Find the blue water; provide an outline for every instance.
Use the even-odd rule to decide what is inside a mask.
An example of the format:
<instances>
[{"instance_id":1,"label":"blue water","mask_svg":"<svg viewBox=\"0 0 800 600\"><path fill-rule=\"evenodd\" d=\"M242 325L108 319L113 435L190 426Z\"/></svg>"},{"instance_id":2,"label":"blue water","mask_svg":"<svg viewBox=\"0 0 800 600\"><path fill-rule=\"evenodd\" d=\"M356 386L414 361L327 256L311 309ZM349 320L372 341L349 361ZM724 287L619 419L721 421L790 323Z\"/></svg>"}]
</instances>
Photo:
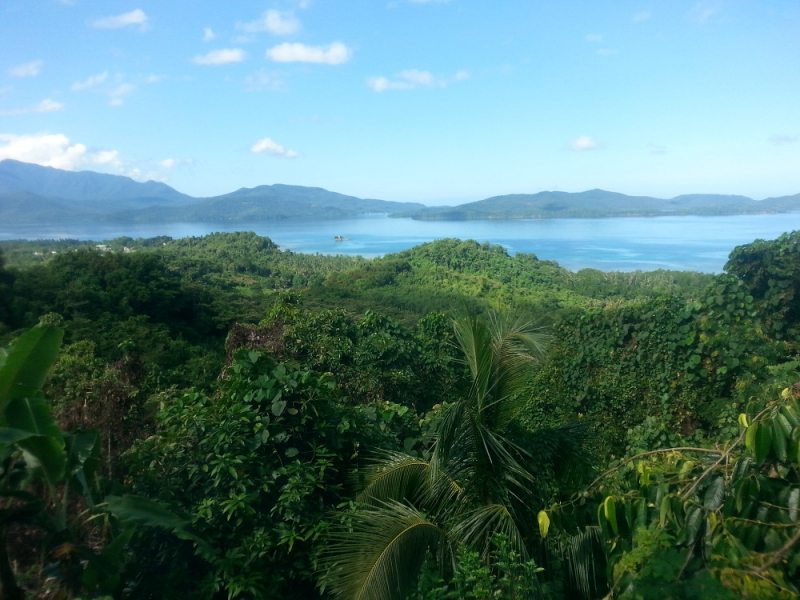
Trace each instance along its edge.
<instances>
[{"instance_id":1,"label":"blue water","mask_svg":"<svg viewBox=\"0 0 800 600\"><path fill-rule=\"evenodd\" d=\"M608 271L622 271L668 269L720 272L734 247L760 239L774 239L782 233L800 228L800 213L744 215L718 217L672 216L649 218L505 220L444 222L416 221L408 219L392 219L379 215L332 221L290 221L250 223L229 226L200 223L154 224L121 227L91 224L44 228L36 226L8 228L0 224L0 239L35 239L64 238L100 240L123 236L144 237L167 235L172 237L201 236L214 231L249 230L270 238L283 248L302 253L343 254L375 257L404 250L419 244L441 238L471 239L503 245L511 252L535 253L540 259L553 260L572 270L592 268ZM344 236L348 241L334 242L334 236Z\"/></svg>"}]
</instances>

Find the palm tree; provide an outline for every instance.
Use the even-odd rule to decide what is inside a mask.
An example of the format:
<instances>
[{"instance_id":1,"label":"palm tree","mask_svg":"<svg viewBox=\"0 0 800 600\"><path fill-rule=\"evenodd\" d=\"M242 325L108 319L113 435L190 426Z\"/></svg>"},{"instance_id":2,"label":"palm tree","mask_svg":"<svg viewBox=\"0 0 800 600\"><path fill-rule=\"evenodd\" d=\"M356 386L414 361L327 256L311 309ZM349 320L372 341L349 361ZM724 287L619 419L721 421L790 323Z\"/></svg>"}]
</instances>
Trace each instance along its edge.
<instances>
[{"instance_id":1,"label":"palm tree","mask_svg":"<svg viewBox=\"0 0 800 600\"><path fill-rule=\"evenodd\" d=\"M470 374L470 387L460 400L445 407L430 461L397 452L384 452L360 474L362 490L357 498L358 508L332 533L322 558L322 586L343 600L388 600L404 598L415 585L426 554L432 550L443 564L453 564L456 549L462 545L481 554L488 563L492 536L502 532L521 556L527 557L527 542L535 538L536 508L542 506L543 483L559 461L567 466L575 463L585 438L580 428L568 427L528 433L516 421L529 398L524 393L531 368L544 356L545 336L525 323L493 315L487 320L474 317L455 320L455 332Z\"/></svg>"}]
</instances>

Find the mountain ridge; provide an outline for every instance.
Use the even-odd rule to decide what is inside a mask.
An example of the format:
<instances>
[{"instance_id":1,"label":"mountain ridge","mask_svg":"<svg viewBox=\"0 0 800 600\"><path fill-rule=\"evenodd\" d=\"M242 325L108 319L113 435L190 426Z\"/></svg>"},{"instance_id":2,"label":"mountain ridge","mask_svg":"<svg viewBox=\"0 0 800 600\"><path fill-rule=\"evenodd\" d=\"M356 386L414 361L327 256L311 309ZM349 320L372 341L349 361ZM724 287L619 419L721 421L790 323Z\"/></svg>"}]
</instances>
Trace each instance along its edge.
<instances>
[{"instance_id":1,"label":"mountain ridge","mask_svg":"<svg viewBox=\"0 0 800 600\"><path fill-rule=\"evenodd\" d=\"M195 222L240 223L292 219L342 219L373 213L423 220L582 218L681 215L721 215L800 211L800 194L756 200L742 195L710 194L684 194L667 199L644 196L632 196L597 188L581 192L543 191L532 194L509 194L491 197L455 206L428 207L418 203L359 198L320 188L276 183L249 188L243 187L229 193L210 197L195 197L184 194L161 182L138 182L128 177L85 171L74 172L7 159L0 161L0 222L8 225L97 221L120 223Z\"/></svg>"}]
</instances>

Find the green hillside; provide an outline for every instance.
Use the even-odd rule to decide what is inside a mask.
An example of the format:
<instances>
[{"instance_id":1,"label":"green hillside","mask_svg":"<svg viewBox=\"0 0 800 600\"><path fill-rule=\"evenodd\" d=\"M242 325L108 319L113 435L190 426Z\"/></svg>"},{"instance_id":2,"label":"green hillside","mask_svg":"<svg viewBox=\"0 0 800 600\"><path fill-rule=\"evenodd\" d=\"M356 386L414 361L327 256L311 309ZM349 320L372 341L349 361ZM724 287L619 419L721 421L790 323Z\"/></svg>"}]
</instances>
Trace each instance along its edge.
<instances>
[{"instance_id":1,"label":"green hillside","mask_svg":"<svg viewBox=\"0 0 800 600\"><path fill-rule=\"evenodd\" d=\"M584 600L687 598L797 598L800 586L800 320L800 233L737 247L721 275L662 271L638 273L569 272L553 262L468 240L443 239L376 260L292 253L253 233L239 232L173 240L119 238L100 245L73 240L0 242L0 492L5 500L0 584L19 598L56 594L101 598L348 598Z\"/></svg>"}]
</instances>

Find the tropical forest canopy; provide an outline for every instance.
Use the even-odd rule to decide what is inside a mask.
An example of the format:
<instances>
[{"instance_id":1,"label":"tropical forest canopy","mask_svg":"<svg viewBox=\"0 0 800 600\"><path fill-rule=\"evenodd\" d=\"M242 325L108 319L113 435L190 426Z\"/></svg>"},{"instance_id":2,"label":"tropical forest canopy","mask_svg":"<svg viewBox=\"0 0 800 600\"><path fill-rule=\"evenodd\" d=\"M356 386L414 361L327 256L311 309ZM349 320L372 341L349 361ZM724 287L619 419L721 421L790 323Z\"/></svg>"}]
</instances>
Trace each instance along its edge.
<instances>
[{"instance_id":1,"label":"tropical forest canopy","mask_svg":"<svg viewBox=\"0 0 800 600\"><path fill-rule=\"evenodd\" d=\"M161 598L524 599L797 598L800 584L800 232L735 248L722 275L667 271L610 273L587 269L575 273L530 254L511 255L501 246L445 238L376 260L291 253L252 233L213 234L201 238L28 241L0 242L0 495L0 598Z\"/></svg>"}]
</instances>

